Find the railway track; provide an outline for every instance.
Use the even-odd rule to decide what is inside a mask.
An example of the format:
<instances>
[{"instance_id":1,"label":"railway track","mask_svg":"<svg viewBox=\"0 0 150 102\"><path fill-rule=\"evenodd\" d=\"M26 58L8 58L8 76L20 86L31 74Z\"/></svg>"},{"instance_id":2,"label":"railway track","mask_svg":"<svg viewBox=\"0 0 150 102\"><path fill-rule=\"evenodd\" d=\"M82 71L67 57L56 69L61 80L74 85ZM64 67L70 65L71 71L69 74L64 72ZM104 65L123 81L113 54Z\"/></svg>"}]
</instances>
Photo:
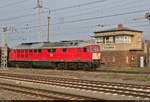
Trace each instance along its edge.
<instances>
[{"instance_id":1,"label":"railway track","mask_svg":"<svg viewBox=\"0 0 150 102\"><path fill-rule=\"evenodd\" d=\"M0 82L0 89L2 89L18 93L22 93L21 94L33 96L37 98L37 97L41 99L48 100L46 99L51 100L95 100L97 99L83 96L69 94L58 92L41 89L28 87L27 87L15 85L3 83Z\"/></svg>"},{"instance_id":2,"label":"railway track","mask_svg":"<svg viewBox=\"0 0 150 102\"><path fill-rule=\"evenodd\" d=\"M112 73L116 73L129 74L150 74L150 72L143 72L131 71L119 71L107 70L97 70L95 71L91 71L94 72L101 72Z\"/></svg>"},{"instance_id":3,"label":"railway track","mask_svg":"<svg viewBox=\"0 0 150 102\"><path fill-rule=\"evenodd\" d=\"M45 84L58 86L63 87L73 88L75 89L84 90L92 92L103 93L115 94L129 96L141 98L148 99L150 99L150 86L140 85L127 84L121 83L116 83L100 81L95 81L83 80L77 79L59 78L54 77L42 76L28 75L16 74L0 73L0 78L13 79L22 81L26 81L30 82L39 83Z\"/></svg>"}]
</instances>

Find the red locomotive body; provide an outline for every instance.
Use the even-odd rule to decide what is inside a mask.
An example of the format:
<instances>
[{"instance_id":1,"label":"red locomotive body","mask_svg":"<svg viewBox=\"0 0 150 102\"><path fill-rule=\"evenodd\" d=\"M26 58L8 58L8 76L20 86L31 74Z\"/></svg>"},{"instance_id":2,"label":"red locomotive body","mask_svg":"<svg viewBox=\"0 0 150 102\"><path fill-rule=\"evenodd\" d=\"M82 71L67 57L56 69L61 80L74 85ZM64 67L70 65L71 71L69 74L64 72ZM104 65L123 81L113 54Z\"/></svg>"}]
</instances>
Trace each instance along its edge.
<instances>
[{"instance_id":1,"label":"red locomotive body","mask_svg":"<svg viewBox=\"0 0 150 102\"><path fill-rule=\"evenodd\" d=\"M71 69L82 69L86 70L93 69L99 65L100 61L101 52L100 51L100 47L97 45L92 45L88 43L82 42L75 42L69 41L67 42L58 42L52 43L48 42L42 43L28 43L22 44L11 49L10 48L9 55L9 61L11 66L18 65L16 66L25 67L51 67L59 69L66 69L64 68Z\"/></svg>"}]
</instances>

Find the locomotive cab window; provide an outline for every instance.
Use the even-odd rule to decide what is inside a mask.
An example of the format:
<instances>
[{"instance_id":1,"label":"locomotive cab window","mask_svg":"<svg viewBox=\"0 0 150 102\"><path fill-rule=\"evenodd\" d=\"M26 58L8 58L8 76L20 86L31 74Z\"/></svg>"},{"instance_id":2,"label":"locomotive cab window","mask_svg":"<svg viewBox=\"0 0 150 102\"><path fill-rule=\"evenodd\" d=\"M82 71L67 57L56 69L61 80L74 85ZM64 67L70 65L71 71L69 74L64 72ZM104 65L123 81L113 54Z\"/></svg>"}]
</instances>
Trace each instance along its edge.
<instances>
[{"instance_id":1,"label":"locomotive cab window","mask_svg":"<svg viewBox=\"0 0 150 102\"><path fill-rule=\"evenodd\" d=\"M89 48L84 48L83 51L85 52L89 52Z\"/></svg>"},{"instance_id":2,"label":"locomotive cab window","mask_svg":"<svg viewBox=\"0 0 150 102\"><path fill-rule=\"evenodd\" d=\"M24 50L22 48L21 53L24 53Z\"/></svg>"},{"instance_id":3,"label":"locomotive cab window","mask_svg":"<svg viewBox=\"0 0 150 102\"><path fill-rule=\"evenodd\" d=\"M38 49L38 52L41 53L41 49Z\"/></svg>"},{"instance_id":4,"label":"locomotive cab window","mask_svg":"<svg viewBox=\"0 0 150 102\"><path fill-rule=\"evenodd\" d=\"M56 52L56 49L52 49L52 52Z\"/></svg>"},{"instance_id":5,"label":"locomotive cab window","mask_svg":"<svg viewBox=\"0 0 150 102\"><path fill-rule=\"evenodd\" d=\"M14 50L14 53L16 53L16 50Z\"/></svg>"},{"instance_id":6,"label":"locomotive cab window","mask_svg":"<svg viewBox=\"0 0 150 102\"><path fill-rule=\"evenodd\" d=\"M82 49L78 48L78 52L81 52L81 50Z\"/></svg>"},{"instance_id":7,"label":"locomotive cab window","mask_svg":"<svg viewBox=\"0 0 150 102\"><path fill-rule=\"evenodd\" d=\"M97 50L96 49L95 47L92 47L92 50L93 52Z\"/></svg>"},{"instance_id":8,"label":"locomotive cab window","mask_svg":"<svg viewBox=\"0 0 150 102\"><path fill-rule=\"evenodd\" d=\"M13 53L13 50L10 50L10 53Z\"/></svg>"},{"instance_id":9,"label":"locomotive cab window","mask_svg":"<svg viewBox=\"0 0 150 102\"><path fill-rule=\"evenodd\" d=\"M96 47L98 52L99 50L100 52L100 47L99 46Z\"/></svg>"},{"instance_id":10,"label":"locomotive cab window","mask_svg":"<svg viewBox=\"0 0 150 102\"><path fill-rule=\"evenodd\" d=\"M36 51L38 50L34 49L34 53L38 52Z\"/></svg>"},{"instance_id":11,"label":"locomotive cab window","mask_svg":"<svg viewBox=\"0 0 150 102\"><path fill-rule=\"evenodd\" d=\"M90 51L88 47L87 50L88 53Z\"/></svg>"},{"instance_id":12,"label":"locomotive cab window","mask_svg":"<svg viewBox=\"0 0 150 102\"><path fill-rule=\"evenodd\" d=\"M29 50L30 53L32 53L32 50Z\"/></svg>"},{"instance_id":13,"label":"locomotive cab window","mask_svg":"<svg viewBox=\"0 0 150 102\"><path fill-rule=\"evenodd\" d=\"M51 49L48 49L47 52L51 52Z\"/></svg>"},{"instance_id":14,"label":"locomotive cab window","mask_svg":"<svg viewBox=\"0 0 150 102\"><path fill-rule=\"evenodd\" d=\"M20 53L20 50L17 50L17 53Z\"/></svg>"},{"instance_id":15,"label":"locomotive cab window","mask_svg":"<svg viewBox=\"0 0 150 102\"><path fill-rule=\"evenodd\" d=\"M26 48L25 53L28 53L28 50Z\"/></svg>"},{"instance_id":16,"label":"locomotive cab window","mask_svg":"<svg viewBox=\"0 0 150 102\"><path fill-rule=\"evenodd\" d=\"M63 52L67 52L67 49L65 48L63 48Z\"/></svg>"}]
</instances>

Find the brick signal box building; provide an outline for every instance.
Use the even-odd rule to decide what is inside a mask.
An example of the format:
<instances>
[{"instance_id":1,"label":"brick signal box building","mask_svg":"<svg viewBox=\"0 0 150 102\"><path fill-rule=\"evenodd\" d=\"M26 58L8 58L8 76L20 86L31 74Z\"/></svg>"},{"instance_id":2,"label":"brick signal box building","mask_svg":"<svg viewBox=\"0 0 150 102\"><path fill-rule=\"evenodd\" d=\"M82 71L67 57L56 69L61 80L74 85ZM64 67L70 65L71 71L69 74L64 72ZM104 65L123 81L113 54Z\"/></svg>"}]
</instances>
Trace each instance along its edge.
<instances>
[{"instance_id":1,"label":"brick signal box building","mask_svg":"<svg viewBox=\"0 0 150 102\"><path fill-rule=\"evenodd\" d=\"M118 28L101 31L93 32L95 33L94 36L96 43L100 45L101 46L102 56L102 61L104 64L104 66L109 66L126 67L140 67L141 63L141 60L140 62L141 59L145 67L149 60L146 59L148 54L147 53L144 49L148 49L150 47L145 48L145 47L142 41L142 31L135 30L124 27L122 26L124 25L120 24L119 23ZM147 45L149 45L148 43Z\"/></svg>"}]
</instances>

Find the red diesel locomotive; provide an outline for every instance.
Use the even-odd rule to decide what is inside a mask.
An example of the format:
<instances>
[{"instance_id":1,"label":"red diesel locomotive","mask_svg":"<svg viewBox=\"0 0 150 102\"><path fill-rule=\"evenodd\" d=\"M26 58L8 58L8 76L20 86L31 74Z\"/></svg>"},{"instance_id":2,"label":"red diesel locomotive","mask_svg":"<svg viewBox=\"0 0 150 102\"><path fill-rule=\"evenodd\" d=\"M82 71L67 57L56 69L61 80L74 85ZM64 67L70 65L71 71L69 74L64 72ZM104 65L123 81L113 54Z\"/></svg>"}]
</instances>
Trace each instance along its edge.
<instances>
[{"instance_id":1,"label":"red diesel locomotive","mask_svg":"<svg viewBox=\"0 0 150 102\"><path fill-rule=\"evenodd\" d=\"M93 45L86 42L80 41L63 41L61 42L57 42L51 43L53 42L34 43L24 43L19 45L15 47L10 49L9 54L9 64L10 66L19 67L40 67L47 68L66 69L71 69L89 70L93 70L100 65L100 59L101 55L100 48L98 45Z\"/></svg>"}]
</instances>

